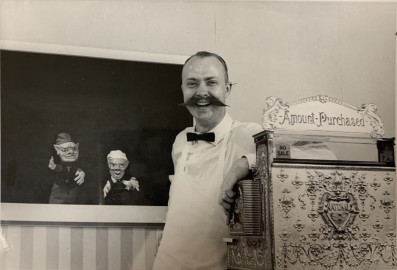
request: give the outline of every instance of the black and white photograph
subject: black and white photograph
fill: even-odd
[[[191,118],[178,103],[183,101],[178,92],[181,65],[107,59],[3,50],[1,54],[2,86],[2,202],[9,203],[91,204],[141,205],[166,206],[168,199],[168,175],[173,174],[173,164],[169,157],[174,138],[179,131],[192,122]],[[121,166],[109,161],[122,158],[127,162]],[[136,179],[135,187],[130,183],[122,182]],[[123,186],[110,185],[120,181]]]
[[[395,140],[396,132],[397,3],[393,1],[171,1],[83,1],[3,0],[0,4],[1,160],[0,225],[0,269],[125,270],[223,269],[234,270],[350,270],[397,269]]]

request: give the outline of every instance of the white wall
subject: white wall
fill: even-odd
[[[180,2],[108,1],[1,1],[0,34],[2,40],[39,43],[151,53],[183,55],[190,55],[199,50],[215,51],[224,56],[229,66],[231,80],[236,83],[229,101],[231,114],[239,120],[259,122],[266,97],[270,95],[292,101],[305,96],[324,94],[338,98],[356,106],[371,102],[377,104],[386,128],[386,137],[395,136],[395,62],[396,3],[344,3],[284,2],[280,3],[264,2],[210,2],[184,1]],[[17,250],[8,256],[7,265],[14,266],[23,262],[19,255],[25,252],[22,234],[15,236]],[[135,265],[134,269],[150,268],[151,262]],[[7,226],[7,232],[21,230],[19,226]],[[153,255],[153,248],[146,251],[149,257]],[[79,249],[72,243],[71,250]],[[18,262],[11,262],[12,258],[17,258]],[[40,243],[29,241],[34,246]],[[44,260],[47,253],[43,251]],[[61,245],[60,250],[66,248]]]
[[[387,137],[394,136],[395,54],[396,11],[394,3],[346,3],[342,2],[326,3],[305,2],[301,3],[244,2],[227,2],[149,1],[3,1],[1,16],[1,34],[3,40],[21,41],[166,54],[189,55],[199,50],[208,50],[220,53],[228,61],[231,81],[237,83],[229,101],[231,114],[241,120],[259,122],[265,98],[270,95],[283,98],[289,102],[302,97],[319,94],[326,94],[343,100],[348,103],[358,106],[364,103],[372,102],[378,105],[380,114],[385,123]]]

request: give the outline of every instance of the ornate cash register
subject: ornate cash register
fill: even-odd
[[[254,171],[252,179],[239,181],[235,187],[237,192],[236,201],[231,213],[229,225],[230,238],[225,238],[228,248],[228,269],[359,269],[397,269],[396,240],[396,218],[395,201],[396,189],[394,153],[394,138],[388,139],[382,138],[384,131],[383,123],[374,104],[363,105],[358,108],[331,97],[318,95],[289,103],[271,97],[267,98],[262,120],[264,131],[254,136],[257,149],[257,167]],[[332,148],[337,158],[328,150]]]

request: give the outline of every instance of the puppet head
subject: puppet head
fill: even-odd
[[[108,167],[109,167],[109,171],[114,180],[122,180],[123,177],[125,173],[125,171],[128,166],[129,162],[126,156],[126,154],[119,150],[114,150],[109,153],[107,157]]]
[[[79,144],[72,141],[70,134],[66,133],[59,133],[57,136],[56,141],[54,145],[54,147],[62,162],[73,162],[77,161],[79,156],[79,152],[78,148]]]

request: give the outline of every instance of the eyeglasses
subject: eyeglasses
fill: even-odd
[[[119,169],[124,170],[127,166],[129,164],[123,163],[109,163],[109,168],[112,169]]]
[[[76,147],[65,147],[67,148],[60,147],[60,151],[64,153],[71,151],[74,152],[79,149]]]

